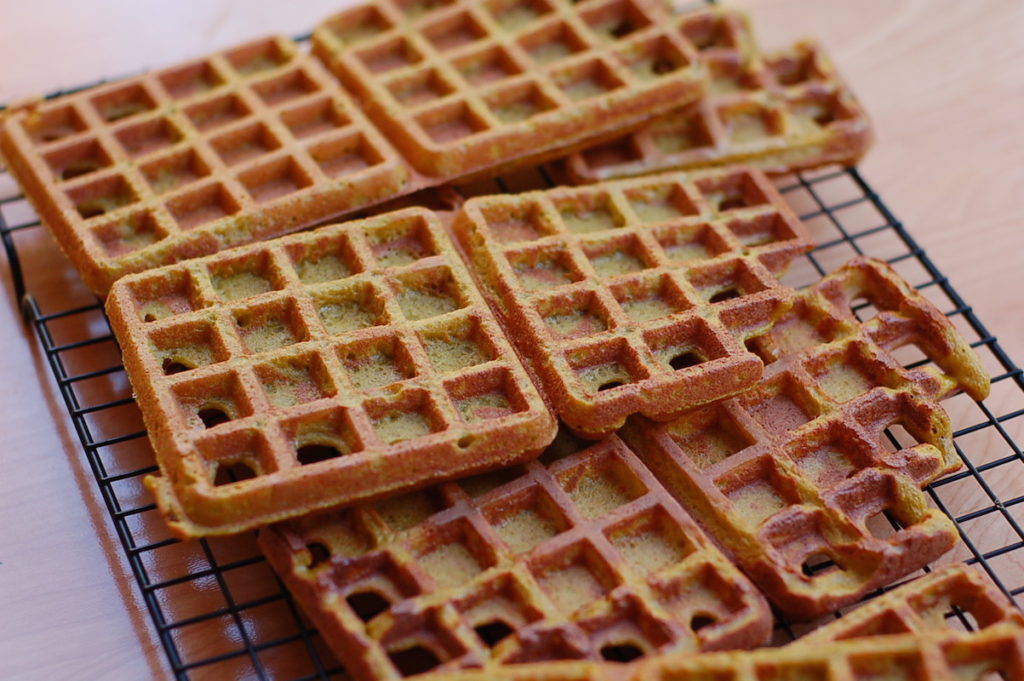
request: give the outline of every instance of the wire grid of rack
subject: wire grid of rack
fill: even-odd
[[[157,470],[102,304],[87,292],[67,262],[53,270],[53,246],[9,175],[0,172],[0,232],[12,272],[14,292],[36,334],[79,441],[87,465],[140,595],[175,678],[341,679],[348,678],[261,556],[253,532],[234,537],[182,542],[170,537],[141,479]],[[809,284],[857,254],[883,258],[944,311],[982,357],[993,378],[992,395],[980,404],[960,394],[945,403],[956,429],[955,445],[965,464],[964,469],[929,486],[930,500],[956,522],[963,542],[940,563],[962,561],[978,565],[1020,604],[1024,599],[1024,385],[1022,373],[856,169],[830,169],[778,179],[778,185],[820,245],[796,263],[784,281],[796,287]],[[536,170],[473,187],[471,191],[514,191],[551,184],[546,172]],[[793,624],[777,617],[776,642],[792,639],[814,624]],[[921,356],[906,356],[908,367],[928,361]],[[948,613],[970,627],[964,613]],[[900,446],[897,434],[889,434],[894,446]]]

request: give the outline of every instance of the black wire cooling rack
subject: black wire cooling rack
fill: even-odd
[[[83,455],[157,636],[174,679],[237,678],[308,680],[348,678],[260,555],[253,532],[233,537],[181,542],[170,536],[141,480],[157,470],[102,304],[88,293],[69,264],[54,257],[55,248],[10,176],[0,171],[0,233],[13,277],[13,290],[37,336],[81,446]],[[963,542],[940,561],[978,564],[1019,606],[1024,599],[1024,432],[1024,382],[1021,371],[856,169],[829,169],[779,179],[777,184],[820,245],[796,263],[784,282],[794,286],[808,285],[858,253],[884,259],[939,307],[978,351],[993,378],[992,395],[980,404],[960,394],[945,403],[955,426],[955,444],[966,468],[929,486],[931,501],[957,523]],[[515,191],[551,183],[542,171],[531,172],[473,187],[471,191]],[[778,617],[776,633],[779,642],[798,636],[811,625],[794,625]],[[925,363],[925,357],[906,356],[907,366]],[[971,623],[963,613],[949,613],[969,628]]]

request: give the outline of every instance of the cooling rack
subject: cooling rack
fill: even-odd
[[[174,679],[237,678],[305,680],[348,678],[261,556],[253,532],[233,537],[180,542],[169,535],[141,479],[157,470],[102,304],[85,289],[68,263],[54,269],[53,245],[11,177],[0,171],[0,233],[11,269],[13,292],[36,335],[82,449],[68,454],[83,457],[123,554],[111,560],[123,560],[136,585]],[[956,448],[966,467],[928,487],[931,501],[956,523],[963,541],[940,561],[976,563],[1021,606],[1024,598],[1024,377],[979,319],[855,168],[834,168],[780,178],[777,184],[820,246],[796,262],[784,282],[794,286],[808,285],[858,253],[885,259],[943,311],[980,354],[993,379],[992,396],[979,404],[960,394],[944,403],[954,423]],[[515,191],[552,184],[542,169],[462,189],[464,193]],[[777,617],[776,642],[791,640],[815,624],[796,624]],[[911,367],[928,362],[922,355],[901,357]],[[965,613],[950,612],[967,629],[972,625]],[[906,434],[888,433],[895,447]],[[863,307],[858,313],[869,317],[873,311]]]

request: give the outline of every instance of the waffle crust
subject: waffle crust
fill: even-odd
[[[701,96],[705,81],[696,51],[653,0],[592,0],[580,7],[566,0],[517,4],[549,8],[524,22],[511,29],[500,20],[516,2],[468,2],[422,3],[384,0],[348,10],[315,30],[315,49],[345,80],[344,86],[316,59],[285,38],[266,38],[174,67],[25,106],[0,120],[0,154],[91,290],[103,296],[120,276],[287,233],[445,182],[490,175],[549,159],[638,126],[646,119]]]
[[[812,245],[801,224],[763,174],[748,168],[736,168],[608,182],[594,187],[568,188],[470,199],[453,221],[454,232],[474,266],[479,283],[560,418],[581,435],[595,438],[613,431],[635,412],[660,420],[751,387],[761,375],[762,361],[744,347],[743,340],[764,333],[792,302],[793,290],[781,285],[775,275]]]
[[[919,487],[959,467],[949,420],[937,401],[961,388],[977,400],[988,394],[989,381],[979,359],[946,318],[884,263],[859,257],[803,292],[793,308],[772,330],[750,344],[768,364],[760,384],[742,395],[663,424],[637,418],[626,426],[622,434],[669,490],[692,512],[776,606],[795,617],[813,617],[834,610],[921,567],[950,549],[957,539],[955,527],[941,511],[929,507]],[[905,370],[892,352],[914,344],[933,364]],[[885,447],[883,429],[899,425],[913,441]],[[874,306],[878,314],[862,324],[855,319],[851,306],[862,299]],[[899,523],[900,529],[883,533],[869,520],[884,512]]]
[[[744,163],[772,173],[785,173],[831,164],[855,165],[874,140],[868,116],[819,43],[804,40],[785,50],[762,54],[756,46],[746,15],[732,10],[712,9],[684,15],[678,29],[697,48],[710,80],[705,97],[660,116],[633,132],[569,156],[564,163],[569,177],[578,184],[668,170]]]
[[[753,647],[764,643],[770,631],[770,614],[762,597],[706,537],[617,436],[611,436],[596,444],[575,441],[566,430],[543,455],[523,468],[498,471],[368,507],[329,512],[274,525],[261,531],[260,540],[264,553],[348,672],[358,681],[397,679],[412,673],[480,667],[501,675],[504,665],[556,659],[621,659],[654,652],[689,652]]]
[[[146,480],[173,531],[180,536],[233,533],[328,506],[365,500],[458,475],[468,474],[533,457],[554,438],[555,422],[478,292],[436,215],[422,209],[410,209],[249,246],[124,278],[113,289],[106,306],[162,472]]]

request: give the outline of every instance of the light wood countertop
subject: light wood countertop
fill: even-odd
[[[817,37],[824,44],[873,117],[879,138],[860,170],[1015,360],[1024,359],[1024,125],[1024,3],[1012,0],[737,0],[723,4],[749,8],[764,47],[781,47],[804,35]],[[136,589],[51,376],[30,329],[23,324],[11,289],[6,259],[0,257],[0,277],[6,293],[0,302],[0,330],[4,341],[0,361],[0,448],[3,464],[0,489],[0,675],[4,679],[142,679],[167,675],[166,663]],[[292,34],[308,29],[345,0],[296,3],[186,0],[175,3],[133,3],[111,0],[76,3],[38,0],[30,3],[7,3],[0,26],[0,102],[169,63],[273,31]],[[34,265],[33,286],[84,297],[76,275],[41,229],[18,242]],[[996,405],[1006,411],[1024,406],[1020,391],[1007,390]],[[1023,418],[1004,424],[1011,435],[1024,442]],[[1024,480],[1011,481],[1020,495]]]

